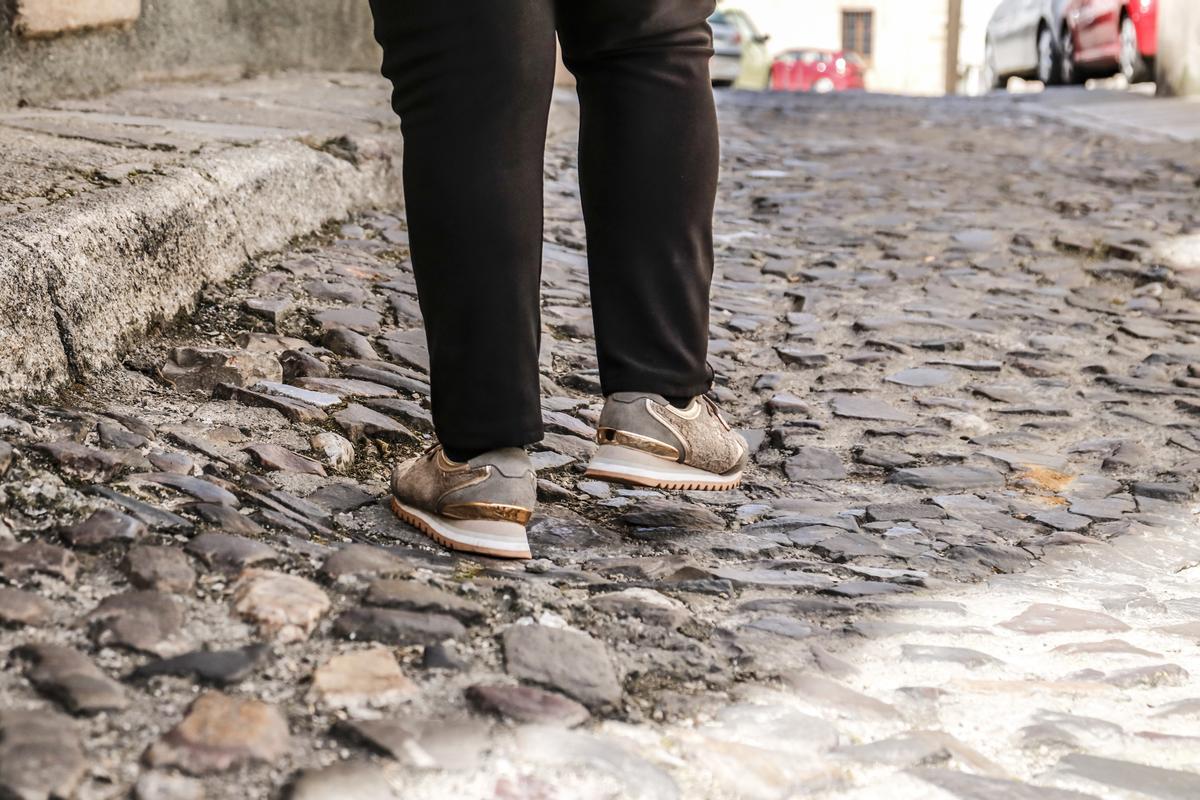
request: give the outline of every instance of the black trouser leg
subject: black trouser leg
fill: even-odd
[[[642,391],[685,397],[706,393],[711,377],[707,366],[709,298],[713,267],[712,225],[719,159],[717,123],[709,73],[712,42],[707,20],[714,8],[714,0],[558,0],[558,24],[566,64],[577,77],[581,111],[579,169],[587,233],[592,303],[603,392]]]
[[[411,252],[430,353],[433,417],[440,441],[451,451],[481,451],[536,442],[542,437],[538,364],[540,326],[539,293],[542,244],[544,147],[555,65],[553,0],[372,0],[377,37],[384,49],[383,73],[394,85],[393,107],[401,119],[404,142],[404,180]]]
[[[372,0],[377,36],[385,50],[384,73],[394,84],[393,106],[401,118],[405,144],[404,178],[412,255],[430,349],[434,420],[440,440],[452,450],[480,450],[531,443],[542,436],[537,367],[544,141],[553,76],[555,0],[456,0],[448,3]],[[717,168],[716,122],[708,76],[711,36],[705,21],[713,0],[560,0],[556,11],[568,63],[578,78],[582,113],[580,165],[599,359],[605,392],[638,390],[685,397],[708,389],[707,352],[708,295],[712,272],[712,220]]]

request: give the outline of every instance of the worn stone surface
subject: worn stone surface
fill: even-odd
[[[134,800],[205,800],[205,792],[203,784],[197,779],[185,775],[157,770],[149,770],[139,776],[135,785],[133,794]]]
[[[333,627],[336,632],[347,639],[372,641],[401,646],[420,644],[432,645],[448,639],[458,639],[466,636],[466,628],[456,619],[446,614],[417,612],[385,608],[357,608],[346,612],[339,617]]]
[[[133,584],[139,588],[171,593],[181,593],[190,591],[196,581],[196,574],[184,552],[177,548],[168,546],[146,545],[130,548],[125,558],[124,568]]]
[[[121,685],[102,672],[87,656],[69,647],[42,644],[26,646],[18,652],[30,662],[25,675],[44,694],[59,701],[67,710],[76,713],[90,714],[105,711],[118,711],[126,708],[129,702]]]
[[[557,724],[573,728],[589,719],[590,713],[585,706],[563,695],[533,687],[496,684],[492,685],[475,685],[468,688],[466,696],[473,706],[481,711],[493,713],[518,723]]]
[[[1034,634],[1085,631],[1119,632],[1128,630],[1129,626],[1117,619],[1104,613],[1049,604],[1034,604],[1016,617],[1001,624],[1005,627],[1024,633]]]
[[[5,548],[0,543],[0,573],[10,582],[26,580],[40,574],[55,576],[69,583],[73,582],[79,568],[78,558],[71,551],[42,542],[34,541]]]
[[[261,380],[277,381],[282,379],[282,367],[276,357],[271,353],[222,349],[176,348],[171,351],[169,359],[161,368],[162,377],[180,391],[211,393],[217,385],[249,386]]]
[[[222,567],[232,569],[273,562],[278,559],[278,552],[267,544],[243,536],[224,533],[203,533],[189,541],[185,549],[211,567]]]
[[[331,606],[331,602],[325,592],[314,583],[299,576],[261,569],[248,569],[242,573],[233,589],[233,604],[237,613],[255,622],[264,636],[285,643],[306,639]]]
[[[87,3],[73,2],[69,0],[19,0],[16,5],[16,16],[13,23],[15,30],[24,36],[32,38],[49,37],[80,29],[131,24],[141,16],[141,0],[96,0]]]
[[[27,710],[7,709],[0,712],[0,790],[12,797],[24,800],[48,800],[52,798],[73,796],[88,767],[77,728],[69,718],[44,708]]]
[[[407,765],[418,769],[463,770],[478,768],[482,755],[489,743],[489,732],[486,723],[471,719],[428,719],[410,718],[355,721],[344,724],[341,729],[346,737],[359,740]]]
[[[555,689],[591,707],[601,707],[619,702],[622,689],[603,643],[582,632],[535,625],[516,625],[506,630],[502,637],[506,671],[515,678]]]
[[[305,770],[297,779],[288,796],[290,800],[342,800],[347,797],[356,800],[395,800],[399,796],[395,781],[390,779],[385,768],[366,762],[341,762],[325,768]]]
[[[378,580],[371,583],[363,600],[371,605],[403,609],[420,612],[432,612],[452,616],[467,625],[481,622],[486,614],[486,608],[477,602],[441,589],[407,580]]]
[[[249,453],[257,463],[266,469],[311,474],[325,477],[327,473],[321,464],[311,459],[292,452],[278,445],[270,444],[260,444],[245,448],[245,452]]]
[[[352,713],[359,710],[392,706],[417,694],[417,686],[403,674],[395,657],[389,650],[382,647],[336,655],[313,673],[311,692],[314,699],[331,707],[348,709]]]
[[[349,544],[340,548],[326,559],[321,568],[322,574],[331,581],[345,581],[378,576],[405,575],[411,572],[413,567],[409,562],[382,548],[363,544]]]
[[[95,549],[111,543],[130,542],[135,541],[146,533],[147,527],[143,522],[113,509],[100,509],[84,520],[64,530],[64,539],[76,549]]]
[[[208,692],[197,698],[181,721],[148,749],[145,757],[148,764],[157,767],[174,767],[192,774],[201,774],[223,771],[254,762],[274,763],[287,754],[291,746],[287,722],[275,707],[256,700],[225,695],[218,692]]]
[[[666,492],[601,484],[582,475],[601,408],[572,140],[552,139],[548,155],[542,382],[547,440],[537,448],[540,507],[529,529],[535,559],[520,564],[444,552],[388,512],[388,469],[433,443],[428,363],[403,214],[377,210],[252,262],[236,282],[210,288],[167,337],[138,340],[121,367],[63,399],[0,409],[0,575],[13,600],[0,639],[13,667],[0,675],[0,695],[12,710],[47,706],[16,651],[40,643],[71,647],[123,688],[128,706],[82,718],[88,766],[75,797],[137,796],[145,775],[179,775],[138,761],[209,685],[274,705],[293,727],[294,745],[266,765],[244,741],[170,747],[197,765],[191,784],[210,797],[278,797],[306,786],[327,796],[399,786],[405,796],[823,797],[834,800],[1142,794],[1167,772],[1193,776],[1197,624],[1193,503],[1200,461],[1197,283],[1149,253],[1195,226],[1195,154],[1064,130],[1029,111],[1042,97],[1009,101],[724,95],[725,132],[710,343],[716,398],[752,447],[744,485],[727,493]],[[175,346],[276,358],[280,377],[193,394],[171,387],[157,372]],[[67,532],[103,507],[144,525],[134,541],[103,525],[95,543]],[[280,112],[317,119],[268,92],[237,112],[265,122]],[[304,107],[339,116],[354,76]],[[1083,777],[1063,759],[1074,754],[1127,762]],[[316,138],[309,150],[331,160],[372,157]],[[227,98],[191,96],[198,117]],[[147,98],[129,95],[126,111],[144,114]],[[159,174],[132,172],[121,182],[156,181]],[[166,160],[181,150],[137,150]]]
[[[414,436],[408,428],[388,416],[359,404],[351,404],[335,414],[334,418],[350,440],[355,442],[371,438],[398,441],[412,440]]]
[[[263,662],[268,652],[266,644],[253,644],[241,648],[230,650],[200,650],[161,660],[149,662],[138,667],[131,675],[135,678],[147,678],[159,675],[171,675],[192,676],[200,681],[221,686],[235,684],[252,674],[258,665]]]
[[[40,626],[48,623],[53,613],[53,606],[39,595],[24,590],[0,587],[0,624],[8,626]]]
[[[133,650],[160,656],[176,655],[187,649],[189,642],[188,634],[184,629],[184,609],[181,603],[172,596],[151,590],[125,592],[105,598],[86,617],[97,644],[123,646]]]

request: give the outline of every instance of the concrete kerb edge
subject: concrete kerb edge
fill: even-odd
[[[90,193],[0,223],[0,395],[25,397],[50,393],[79,378],[113,365],[134,336],[188,306],[204,284],[227,279],[252,257],[281,248],[291,240],[360,209],[401,202],[399,137],[384,141],[350,137],[332,154],[314,143],[276,142],[204,152],[187,166],[152,181]]]

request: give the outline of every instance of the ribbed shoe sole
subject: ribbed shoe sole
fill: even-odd
[[[674,462],[621,445],[604,445],[599,448],[589,464],[585,474],[590,477],[642,487],[681,490],[721,491],[735,488],[741,484],[742,472],[721,475]]]
[[[393,496],[390,507],[398,518],[414,527],[439,544],[453,550],[510,559],[530,559],[531,555],[525,527],[517,522],[482,520],[453,520],[426,512],[404,504]]]

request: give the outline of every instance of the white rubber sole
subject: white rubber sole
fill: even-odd
[[[623,445],[601,445],[586,470],[587,477],[645,487],[678,490],[704,490],[717,491],[735,488],[741,483],[742,472],[720,475],[668,460]]]
[[[450,549],[502,558],[529,559],[531,555],[525,526],[515,522],[484,520],[454,520],[417,509],[392,498],[391,507],[397,517],[416,528],[438,543]]]

